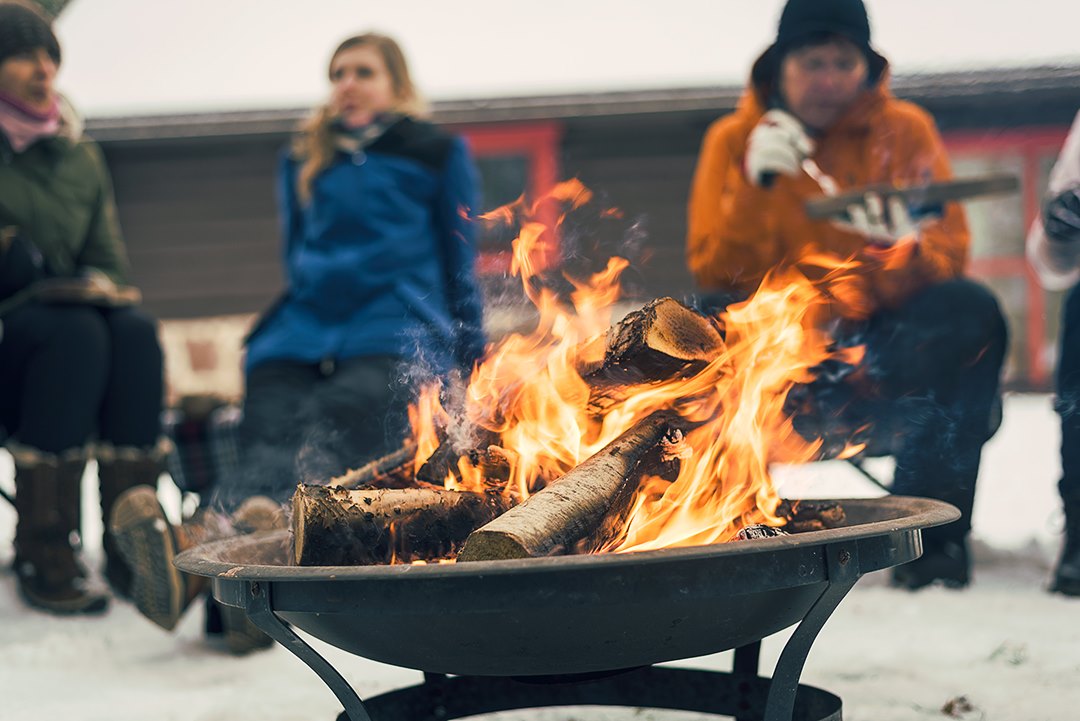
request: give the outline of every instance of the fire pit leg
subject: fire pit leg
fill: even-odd
[[[733,672],[737,674],[748,674],[754,676],[758,675],[761,641],[756,641],[735,649],[733,665]]]
[[[253,623],[264,632],[291,652],[312,669],[332,691],[342,705],[348,721],[372,721],[361,700],[355,691],[337,671],[272,611],[271,585],[255,582],[245,583],[245,611]]]
[[[759,640],[735,649],[732,670],[732,675],[747,678],[758,679],[761,643]],[[740,708],[744,710],[751,707],[748,698],[750,691],[746,684],[739,686],[743,696],[740,700]],[[734,721],[757,721],[757,719],[743,714],[735,715]]]
[[[845,544],[828,544],[823,549],[826,555],[828,578],[829,583],[824,591],[790,637],[781,654],[774,670],[765,708],[764,721],[789,721],[792,717],[800,676],[811,646],[827,620],[860,577],[857,545],[853,543]]]

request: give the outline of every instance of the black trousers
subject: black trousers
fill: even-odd
[[[211,504],[228,513],[251,495],[265,495],[283,502],[291,496],[298,482],[323,482],[401,447],[408,430],[407,412],[409,396],[400,378],[399,359],[389,356],[371,356],[320,364],[279,361],[261,364],[247,373],[243,417],[239,428],[240,470],[235,476],[220,478]]]
[[[1066,508],[1070,510],[1070,516],[1080,517],[1080,284],[1069,291],[1063,312],[1057,373],[1057,398],[1055,406],[1060,416],[1062,433],[1061,454],[1063,473],[1059,483],[1060,494]]]
[[[868,328],[866,365],[873,388],[885,402],[880,415],[897,430],[894,451],[896,470],[892,489],[895,494],[923,496],[947,501],[961,509],[961,519],[953,524],[923,531],[925,541],[963,538],[969,531],[983,444],[994,434],[1000,421],[1000,375],[1008,344],[1007,326],[996,299],[987,289],[971,280],[959,279],[925,289],[896,311],[884,313],[872,319]]]
[[[840,451],[850,442],[868,442],[870,455],[894,455],[896,462],[893,493],[937,498],[958,506],[963,516],[957,523],[923,532],[927,542],[964,537],[969,530],[982,446],[992,435],[1000,421],[1000,375],[1009,339],[1006,324],[995,297],[983,286],[969,279],[957,279],[924,288],[898,309],[881,311],[865,322],[843,324],[834,335],[840,345],[863,345],[866,353],[858,366],[829,362],[817,369],[817,379],[792,390],[788,400],[796,429],[808,439],[824,438],[823,458]]]
[[[44,305],[32,303],[10,311],[2,319],[4,335],[0,339],[0,422],[6,434],[23,444],[54,454],[86,444],[94,435],[115,445],[149,447],[158,441],[163,394],[163,360],[154,319],[136,308],[100,308],[83,305]]]

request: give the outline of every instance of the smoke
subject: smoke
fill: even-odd
[[[628,218],[621,210],[608,202],[601,192],[592,201],[567,212],[559,228],[559,261],[545,276],[550,286],[560,290],[560,297],[567,297],[573,286],[566,278],[584,279],[605,269],[610,258],[620,257],[629,261],[629,266],[620,277],[623,298],[644,298],[644,273],[653,250],[648,245],[649,238],[647,218],[643,214]]]

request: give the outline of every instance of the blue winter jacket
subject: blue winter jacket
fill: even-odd
[[[476,207],[476,172],[463,139],[448,135],[427,122],[404,118],[390,126],[376,141],[352,155],[340,151],[332,164],[314,179],[310,203],[298,201],[296,179],[301,162],[286,153],[281,160],[278,188],[288,285],[286,293],[265,315],[248,338],[246,370],[271,360],[293,360],[313,363],[371,355],[394,355],[419,362],[439,374],[456,365],[467,369],[483,352],[482,307],[474,272],[474,227],[468,214]]]

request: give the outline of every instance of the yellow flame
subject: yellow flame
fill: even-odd
[[[811,368],[830,356],[829,336],[819,329],[826,307],[838,301],[863,309],[867,299],[854,273],[859,261],[814,253],[802,258],[798,269],[767,277],[751,299],[731,307],[716,319],[726,338],[720,353],[693,377],[642,385],[599,415],[590,403],[590,389],[580,371],[602,359],[604,333],[611,325],[612,307],[620,295],[619,278],[629,263],[623,258],[611,258],[604,269],[585,279],[567,278],[574,290],[566,300],[542,282],[560,228],[547,228],[534,218],[547,203],[559,204],[558,220],[592,198],[588,189],[575,180],[557,185],[549,195],[529,205],[523,198],[484,216],[488,222],[517,223],[520,231],[513,243],[512,273],[520,278],[525,294],[538,310],[537,326],[530,334],[510,334],[488,350],[487,356],[474,368],[466,390],[463,413],[469,423],[494,435],[510,461],[510,479],[500,490],[521,501],[583,461],[641,419],[658,410],[673,409],[696,426],[684,438],[677,480],[647,479],[640,488],[624,534],[606,550],[627,551],[727,541],[748,524],[783,525],[776,513],[780,500],[769,473],[770,463],[812,460],[821,443],[802,440],[783,411],[787,392],[796,384],[811,381]],[[417,468],[438,447],[439,433],[451,421],[435,390],[427,388],[410,414],[418,447]],[[446,479],[446,487],[467,490],[492,488],[481,467],[464,455]],[[845,348],[835,352],[843,361],[858,362],[861,348]],[[617,209],[608,209],[603,215],[617,218]]]

